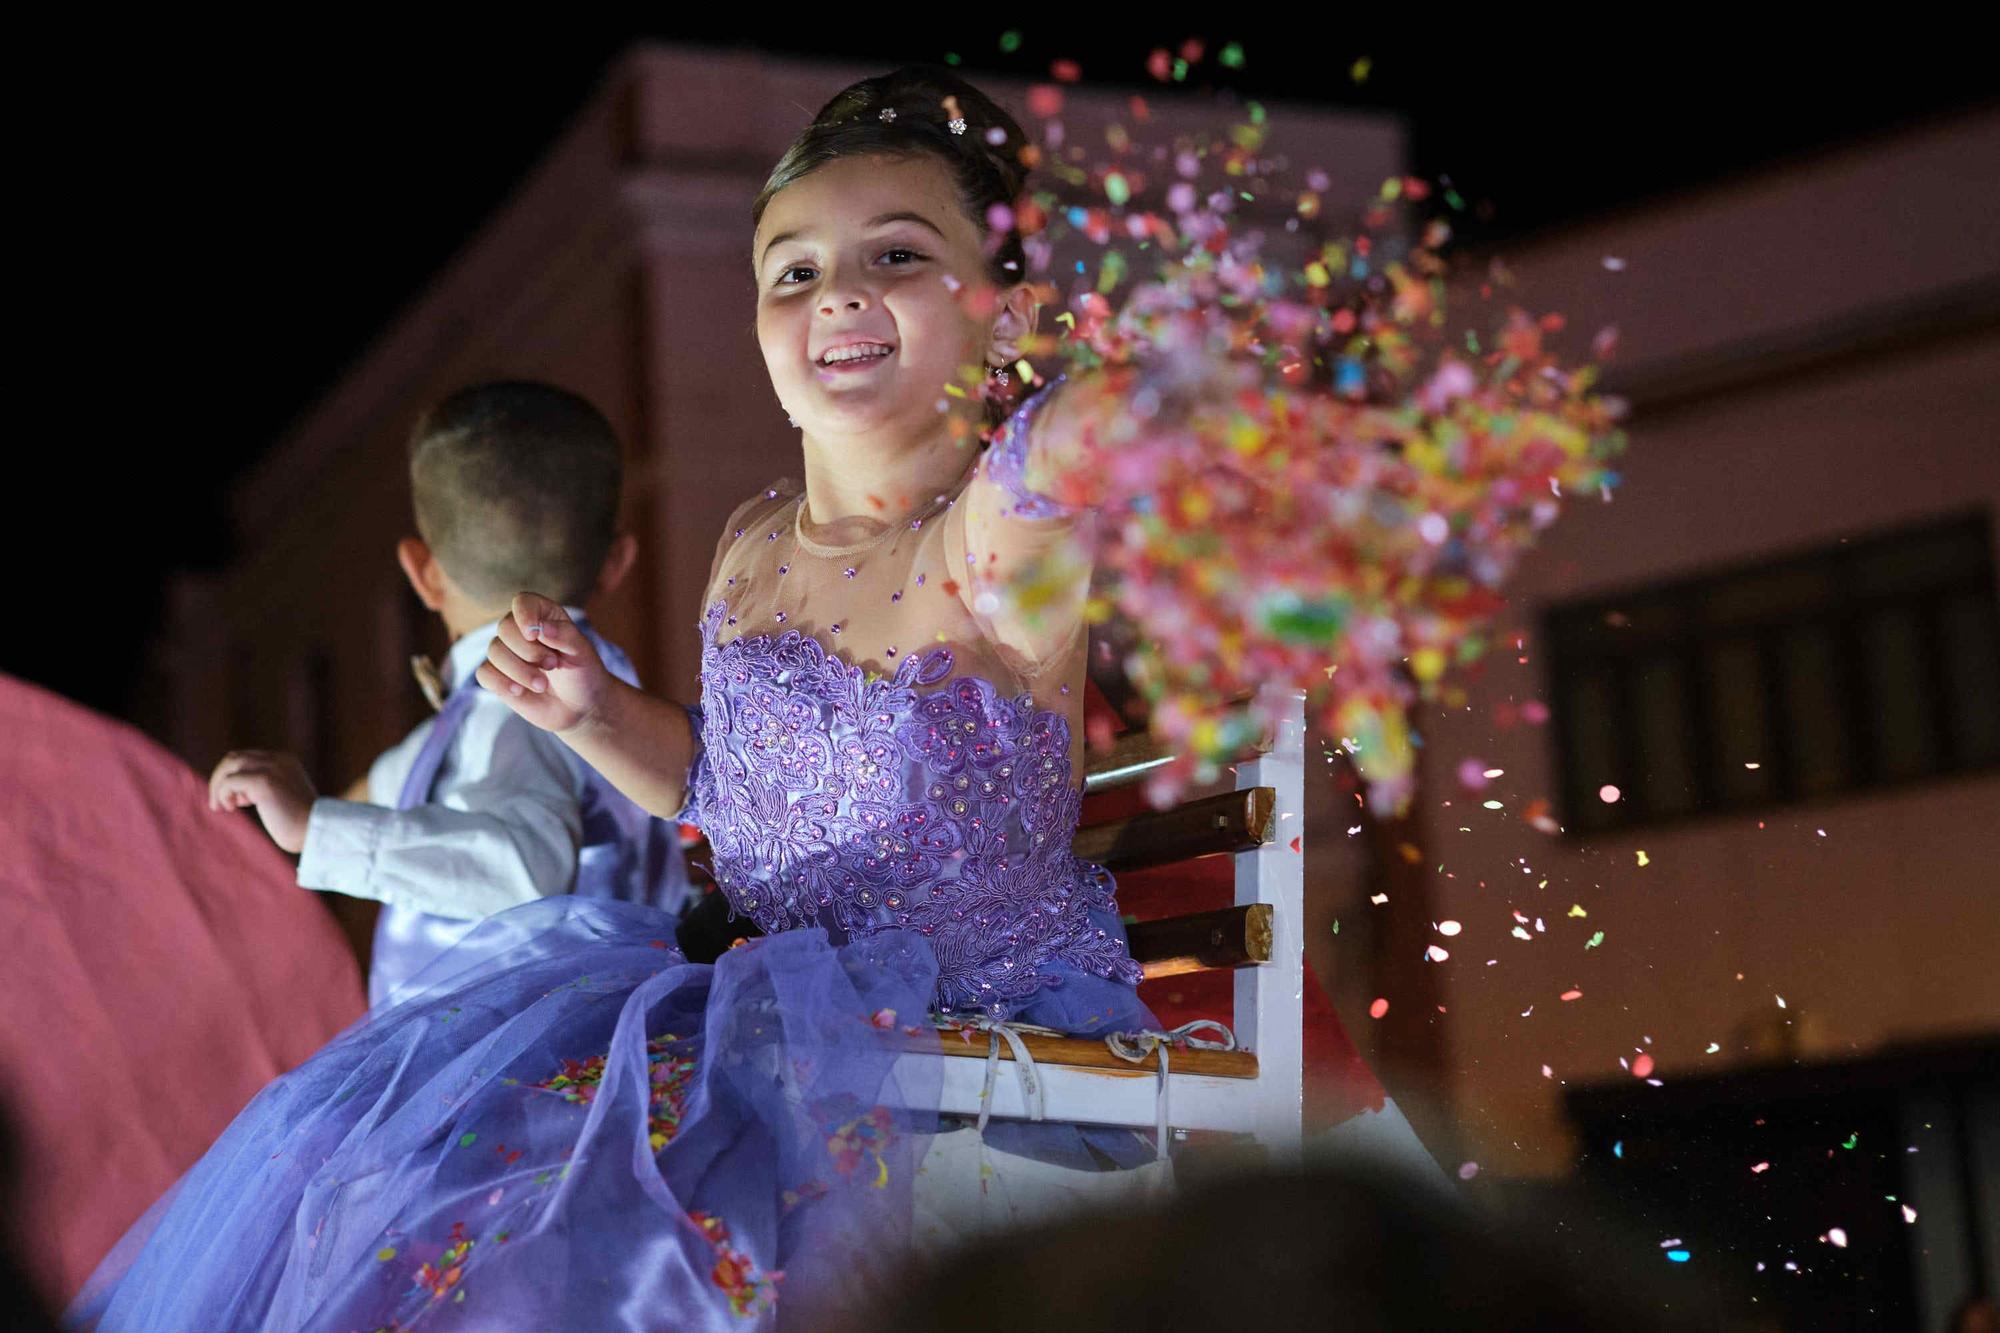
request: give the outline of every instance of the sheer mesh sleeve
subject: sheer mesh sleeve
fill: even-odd
[[[994,435],[980,463],[981,477],[1002,492],[1010,502],[1002,511],[1009,516],[1033,520],[1042,520],[1072,517],[1078,510],[1027,486],[1025,476],[1034,420],[1052,396],[1055,384],[1030,398],[1011,414]]]

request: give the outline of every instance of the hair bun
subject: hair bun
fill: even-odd
[[[952,149],[984,160],[999,178],[1002,192],[1012,199],[1025,187],[1028,172],[1020,157],[1028,141],[1017,120],[983,91],[946,67],[914,63],[851,85],[825,103],[814,118],[815,129],[874,118],[910,135],[945,144]]]

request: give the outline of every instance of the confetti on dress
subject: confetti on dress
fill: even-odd
[[[1623,406],[1596,391],[1597,365],[1567,363],[1554,347],[1565,322],[1510,299],[1506,272],[1455,275],[1445,255],[1452,232],[1441,205],[1464,202],[1413,177],[1387,180],[1350,235],[1316,230],[1335,202],[1286,179],[1262,106],[1247,103],[1243,122],[1167,144],[1147,143],[1144,107],[1105,136],[1111,155],[1100,161],[1063,133],[1060,96],[1029,99],[1040,130],[1022,156],[1069,190],[1032,192],[1008,211],[1053,321],[1026,346],[1029,388],[1065,372],[1104,372],[1119,401],[1116,425],[1059,449],[1037,450],[1027,478],[1040,493],[1096,511],[1094,620],[1118,617],[1136,629],[1125,667],[1149,705],[1152,726],[1185,757],[1153,784],[1161,799],[1242,751],[1301,688],[1317,723],[1338,737],[1379,812],[1407,806],[1418,745],[1407,721],[1414,704],[1443,697],[1446,673],[1485,654],[1505,581],[1569,496],[1609,497]],[[1008,590],[1028,614],[1078,576],[1073,563],[1026,570]],[[1177,77],[1178,64],[1161,51],[1154,76]]]

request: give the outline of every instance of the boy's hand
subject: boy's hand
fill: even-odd
[[[231,811],[253,805],[269,836],[283,850],[296,854],[303,850],[308,819],[317,794],[299,761],[291,755],[271,751],[247,750],[229,752],[215,768],[210,781],[210,809]]]
[[[495,693],[528,723],[561,735],[593,719],[610,693],[613,679],[595,650],[559,604],[533,593],[517,594],[509,614],[501,619],[498,632],[489,649],[488,662],[477,669],[478,684]]]

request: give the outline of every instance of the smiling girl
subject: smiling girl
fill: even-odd
[[[646,908],[561,898],[503,914],[530,942],[370,1019],[264,1091],[95,1279],[76,1315],[100,1328],[708,1328],[783,1316],[809,1321],[816,1301],[911,1244],[912,1187],[938,1126],[935,1084],[896,1059],[936,1012],[1090,1032],[1150,1027],[1106,873],[1075,858],[1087,583],[1081,515],[1031,488],[1050,456],[1119,418],[1117,386],[1083,377],[1018,405],[982,452],[976,442],[1037,318],[1016,235],[988,231],[1023,189],[1021,129],[978,90],[942,71],[908,70],[856,84],[830,101],[778,165],[755,205],[756,331],[773,388],[801,435],[804,484],[775,483],[736,509],[724,526],[708,586],[698,710],[650,697],[612,677],[556,601],[524,592],[502,624],[479,680],[654,813],[704,826],[722,893],[767,936],[699,966],[672,950],[673,923]],[[996,1146],[1036,1157],[1042,1171],[1117,1165],[1132,1140],[1023,1126]],[[1024,564],[1057,556],[1075,573],[1029,614],[994,591]],[[965,390],[964,368],[983,368],[995,391]]]

